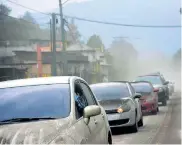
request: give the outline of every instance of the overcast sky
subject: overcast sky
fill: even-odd
[[[71,3],[67,3],[64,7],[64,13],[69,15],[99,20],[108,21],[119,23],[133,24],[152,25],[180,25],[180,15],[179,11],[180,7],[180,0],[70,0]],[[110,26],[94,24],[83,22],[77,22],[79,30],[85,39],[88,39],[89,36],[95,33],[99,34],[108,48],[111,43],[114,37],[121,36],[130,38],[126,40],[130,41],[140,52],[146,52],[153,51],[158,51],[167,55],[171,55],[180,48],[181,45],[180,28],[170,29],[139,28],[123,27]],[[58,0],[10,0],[18,3],[43,12],[51,12],[58,8]],[[16,17],[22,15],[27,9],[18,6],[2,0],[4,4],[5,3],[9,5],[12,9],[12,15]],[[40,19],[47,16],[39,14]]]

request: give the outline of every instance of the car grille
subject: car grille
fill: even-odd
[[[114,110],[105,110],[106,112],[106,114],[113,114],[118,113],[116,109],[112,109]]]
[[[110,126],[121,125],[125,124],[129,122],[129,119],[123,119],[119,120],[109,121],[109,124]]]
[[[142,110],[145,110],[148,109],[144,106],[141,107]]]

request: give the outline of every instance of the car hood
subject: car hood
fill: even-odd
[[[159,88],[163,87],[163,85],[155,84],[153,84],[154,89],[155,88]]]
[[[45,144],[49,143],[54,140],[57,136],[65,133],[66,131],[66,130],[70,124],[69,118],[65,118],[65,119],[52,120],[36,121],[32,122],[7,124],[0,125],[0,144]]]
[[[102,107],[106,110],[109,110],[116,109],[121,106],[122,102],[125,100],[130,99],[128,98],[121,98],[123,99],[118,99],[104,100],[100,100],[99,102]]]

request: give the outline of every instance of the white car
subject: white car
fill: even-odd
[[[99,102],[104,108],[106,111],[108,117],[109,123],[111,128],[122,127],[130,127],[133,132],[138,132],[138,126],[143,126],[143,117],[141,109],[141,104],[140,100],[141,94],[136,93],[134,89],[129,82],[107,82],[109,83],[104,83],[94,84],[90,85],[91,88],[93,92],[96,96]]]
[[[107,118],[105,111],[98,103],[86,81],[81,78],[72,76],[64,77],[35,78],[31,79],[24,79],[11,81],[1,82],[0,85],[0,142],[4,144],[112,144],[112,135]]]

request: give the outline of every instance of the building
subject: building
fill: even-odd
[[[88,68],[87,66],[87,70],[90,74],[90,78],[92,78],[92,83],[102,82],[104,76],[108,78],[110,66],[111,66],[107,61],[105,55],[105,51],[104,49],[96,48],[95,49],[87,46],[88,45],[82,44],[73,44],[75,45],[70,45],[67,49],[67,51],[72,52],[79,52],[83,54],[83,55],[88,57],[89,63],[90,61]]]

